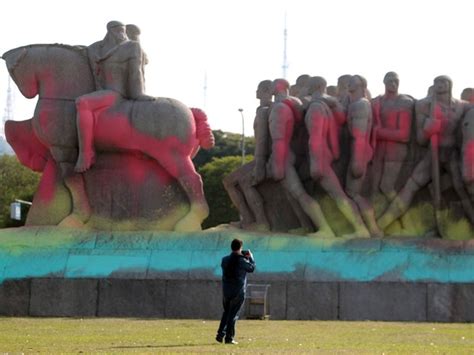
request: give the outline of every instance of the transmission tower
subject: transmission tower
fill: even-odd
[[[204,74],[203,94],[203,109],[206,110],[207,100],[207,69]]]
[[[287,15],[285,11],[284,24],[284,29],[283,33],[284,41],[283,56],[282,75],[285,80],[287,77],[287,72],[289,65],[288,66],[287,55]]]
[[[3,117],[2,116],[2,120],[0,123],[0,136],[4,138],[5,138],[5,134],[4,130],[5,122],[8,120],[13,120],[13,106],[14,102],[13,101],[14,97],[13,96],[13,92],[11,88],[11,80],[9,77],[8,82],[6,104]]]

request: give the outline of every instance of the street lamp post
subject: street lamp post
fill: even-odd
[[[244,165],[245,163],[245,134],[244,119],[243,110],[244,109],[240,108],[237,110],[240,112],[242,121],[242,132],[241,145],[242,157],[242,161],[241,165]]]

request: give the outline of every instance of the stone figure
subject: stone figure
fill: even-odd
[[[367,81],[361,75],[353,75],[349,83],[350,103],[348,107],[348,128],[350,135],[350,159],[348,169],[345,189],[349,197],[354,200],[359,209],[363,219],[369,230],[371,235],[375,237],[383,236],[383,233],[378,226],[375,220],[375,213],[373,207],[367,199],[362,193],[362,189],[367,171],[367,167],[373,156],[374,148],[373,120],[370,102],[365,96],[367,91]]]
[[[439,76],[434,79],[433,95],[417,102],[416,106],[417,138],[420,145],[430,145],[430,150],[416,166],[407,182],[378,221],[379,226],[384,229],[406,212],[416,192],[433,180],[433,190],[435,211],[438,212],[440,201],[440,183],[439,179],[440,169],[445,170],[451,178],[453,186],[461,201],[465,213],[472,224],[474,220],[474,212],[463,184],[459,161],[457,131],[461,120],[467,108],[467,103],[452,97],[452,80],[446,76]],[[438,225],[438,232],[441,233]]]
[[[372,183],[375,190],[380,191],[390,202],[396,195],[397,191],[395,186],[403,165],[408,155],[414,105],[414,100],[408,95],[399,94],[398,90],[399,86],[399,76],[394,72],[387,72],[384,78],[385,93],[372,100],[372,105],[375,127],[376,148],[374,158],[373,180]]]
[[[466,88],[462,91],[460,99],[466,101],[470,103],[474,103],[474,89],[472,88]]]
[[[255,186],[266,180],[266,165],[270,152],[271,140],[268,121],[272,103],[272,92],[273,84],[271,80],[265,80],[259,83],[256,93],[256,97],[260,100],[260,104],[256,111],[256,116],[254,121],[255,149],[254,160],[226,176],[223,181],[224,186],[232,201],[239,211],[242,219],[239,225],[245,229],[269,230],[270,226],[263,207],[263,200]]]
[[[302,124],[303,119],[302,102],[297,98],[289,95],[289,83],[284,79],[276,79],[273,83],[274,103],[271,110],[269,120],[270,133],[272,141],[271,155],[269,159],[268,172],[270,177],[276,181],[280,181],[283,187],[299,204],[303,210],[311,220],[318,230],[313,236],[335,236],[325,217],[318,203],[308,195],[302,184],[295,168],[296,158],[290,146],[295,126]]]
[[[337,97],[337,86],[333,85],[329,85],[328,87],[327,85],[326,91],[328,95],[335,97]]]
[[[140,39],[141,31],[139,27],[133,24],[128,24],[124,27],[126,27],[126,32],[127,36],[130,40],[140,42]],[[142,72],[143,80],[145,83],[145,65],[148,65],[149,63],[148,57],[144,51],[142,49],[142,66],[141,68]]]
[[[28,166],[44,171],[34,205],[39,216],[31,224],[63,224],[69,226],[81,226],[88,222],[92,209],[96,221],[112,221],[102,224],[113,227],[113,216],[121,218],[125,215],[133,219],[127,228],[139,229],[143,220],[152,219],[148,224],[160,229],[182,231],[201,230],[200,222],[208,215],[208,207],[204,197],[201,178],[195,170],[191,158],[201,148],[213,147],[214,139],[205,114],[197,109],[190,109],[175,99],[147,97],[143,92],[142,53],[138,42],[128,40],[125,34],[125,26],[113,20],[108,25],[108,32],[104,39],[86,48],[63,45],[34,45],[17,48],[3,55],[10,73],[23,95],[29,98],[39,96],[34,117],[19,124],[8,122],[6,129],[10,143]],[[96,157],[95,148],[101,153],[100,166],[96,169],[88,169]],[[76,105],[82,157],[77,160],[78,134],[76,128]],[[27,147],[20,145],[31,135],[36,136]],[[77,159],[76,170],[87,171],[83,174],[74,174],[74,164]],[[135,204],[124,210],[119,206],[128,204],[130,200]],[[110,194],[110,201],[103,203],[105,191]],[[150,199],[155,191],[162,195],[158,198]],[[63,195],[63,182],[67,189],[67,195]],[[123,176],[122,181],[115,179],[114,175]],[[88,203],[92,193],[93,204]],[[108,186],[113,182],[121,186]],[[62,173],[58,176],[56,165]],[[114,171],[112,176],[106,171]]]
[[[309,133],[309,148],[310,170],[311,177],[321,185],[321,186],[335,202],[341,212],[351,224],[354,229],[354,234],[346,237],[370,237],[369,232],[362,221],[357,208],[344,192],[337,177],[332,168],[333,161],[338,159],[340,154],[339,147],[338,127],[343,124],[346,118],[343,107],[336,98],[330,96],[325,93],[326,87],[326,82],[324,78],[320,77],[312,77],[309,82],[309,90],[312,94],[311,102],[305,117],[306,126]]]
[[[352,76],[353,75],[345,74],[339,77],[337,81],[337,96],[339,100],[343,106],[346,111],[349,103],[349,83]]]
[[[295,84],[290,87],[289,92],[290,95],[296,97],[300,98],[305,96],[306,94],[304,89],[307,85],[309,78],[310,80],[310,75],[306,74],[303,74],[297,77]]]
[[[82,173],[91,167],[95,159],[94,140],[94,128],[100,112],[120,103],[120,101],[128,99],[133,100],[155,100],[152,96],[145,95],[144,88],[143,65],[143,54],[138,41],[128,41],[125,25],[117,21],[112,21],[107,24],[107,33],[104,39],[88,47],[88,55],[94,75],[97,91],[82,96],[76,99],[78,137],[79,141],[79,155],[75,170]]]

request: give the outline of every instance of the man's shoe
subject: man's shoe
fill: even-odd
[[[225,344],[239,345],[238,344],[238,342],[232,339],[233,340],[225,340]]]
[[[222,343],[223,343],[223,336],[221,336],[217,335],[215,339],[216,339],[217,342]]]

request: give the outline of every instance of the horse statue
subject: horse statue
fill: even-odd
[[[2,57],[6,62],[9,73],[23,95],[28,98],[33,98],[39,95],[33,118],[25,121],[7,121],[5,127],[6,136],[22,163],[35,171],[43,171],[47,166],[48,159],[52,159],[58,166],[62,180],[70,195],[73,210],[58,224],[68,226],[80,226],[87,222],[91,214],[91,209],[84,182],[84,175],[73,172],[78,155],[78,132],[76,126],[76,97],[95,91],[94,81],[87,55],[86,47],[57,44],[38,44],[20,47],[4,53]],[[192,231],[201,229],[201,223],[208,215],[208,206],[204,196],[202,182],[200,176],[196,171],[191,160],[200,148],[210,149],[214,144],[214,139],[205,114],[200,109],[191,109],[174,99],[160,97],[153,101],[137,101],[125,100],[101,113],[94,127],[94,145],[99,152],[129,152],[141,154],[152,159],[178,182],[189,201],[189,210],[174,226],[174,231]]]

